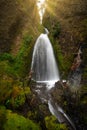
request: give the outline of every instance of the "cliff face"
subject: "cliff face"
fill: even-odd
[[[67,44],[68,47],[64,49],[67,51],[68,51],[72,52],[77,47],[75,46],[79,47],[79,44],[86,41],[87,40],[86,37],[87,30],[86,25],[87,27],[86,23],[87,25],[87,1],[83,0],[70,0],[72,1],[66,0],[66,1],[65,0],[61,1],[57,1],[58,6],[57,6],[56,10],[57,14],[57,18],[58,18],[61,24],[61,30],[62,28],[60,38],[60,43],[64,45],[65,44]],[[72,48],[71,46],[72,44]]]
[[[59,26],[60,31],[58,34],[58,30],[56,34],[56,39],[54,40],[54,44],[56,40],[57,41],[61,48],[62,53],[64,58],[64,62],[65,66],[67,64],[69,68],[71,63],[68,64],[66,63],[68,62],[72,62],[72,59],[74,55],[77,51],[80,45],[81,45],[85,48],[84,46],[87,46],[86,44],[87,40],[87,1],[85,0],[56,0],[55,2],[52,0],[48,0],[48,4],[44,18],[44,23],[46,27],[47,24],[47,26],[50,31],[50,32],[54,33],[55,28],[55,24],[56,26],[59,22],[60,28]],[[87,59],[86,54],[86,50],[84,54],[85,59],[85,63],[87,63],[86,60]]]
[[[53,14],[56,19],[54,20],[54,24],[57,21],[59,21],[61,26],[61,33],[59,39],[60,39],[60,43],[62,46],[61,46],[64,51],[70,51],[70,52],[74,50],[76,47],[77,45],[78,47],[80,42],[85,42],[87,40],[86,36],[87,32],[87,1],[85,0],[56,0],[55,5],[53,0],[48,0],[48,5],[50,9],[51,10],[53,10]],[[45,15],[45,19],[49,19],[47,18],[51,16],[49,15],[52,15],[52,11],[51,11],[47,10],[47,15]],[[67,48],[62,45],[64,45],[67,44]],[[71,46],[72,44],[72,48]]]
[[[11,50],[11,48],[13,45],[14,43],[14,47],[20,46],[18,45],[21,43],[19,43],[23,34],[28,31],[31,32],[29,33],[35,35],[37,31],[36,27],[39,21],[38,14],[36,6],[36,1],[34,0],[33,1],[27,0],[23,1],[19,0],[0,0],[0,53],[5,52],[7,52]]]

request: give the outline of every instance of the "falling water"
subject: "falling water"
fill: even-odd
[[[63,123],[71,125],[70,128],[74,128],[72,129],[76,130],[74,125],[73,123],[68,116],[64,112],[60,106],[56,104],[54,100],[52,98],[50,94],[50,90],[53,86],[54,87],[56,86],[54,85],[56,81],[60,80],[59,75],[59,73],[56,62],[54,55],[54,54],[51,43],[48,37],[49,32],[48,31],[45,27],[45,34],[41,34],[38,38],[35,44],[33,54],[32,60],[31,69],[33,72],[33,77],[32,77],[37,83],[36,87],[34,88],[36,92],[37,92],[39,96],[43,103],[44,102],[48,102],[48,106],[51,113],[57,118],[60,123]]]
[[[53,115],[57,118],[60,123],[64,123],[64,121],[67,125],[69,123],[73,129],[74,130],[76,130],[75,126],[71,119],[69,118],[71,117],[68,117],[61,107],[58,105],[56,104],[58,103],[53,102],[52,99],[53,98],[49,99],[48,103],[49,109],[52,114]]]
[[[59,74],[57,66],[54,55],[51,43],[48,37],[48,36],[46,31],[46,34],[41,34],[38,38],[35,45],[33,55],[31,68],[34,73],[33,75],[33,79],[36,81],[45,82],[52,81],[50,82],[54,81],[58,81],[59,79]]]
[[[46,6],[46,0],[37,0],[37,5],[39,13],[40,18],[40,22],[42,25],[43,17],[45,12]]]

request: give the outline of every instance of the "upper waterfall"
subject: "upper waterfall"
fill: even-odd
[[[37,5],[39,13],[40,18],[40,22],[42,25],[43,17],[45,12],[46,6],[46,1],[48,0],[37,0]]]
[[[37,81],[55,81],[53,80],[58,81],[59,79],[59,74],[56,62],[54,55],[54,54],[51,43],[49,39],[47,34],[41,34],[38,38],[35,44],[33,54],[32,60],[31,69],[34,73],[33,74],[33,79]]]

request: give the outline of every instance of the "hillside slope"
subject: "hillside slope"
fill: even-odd
[[[30,32],[28,33],[35,35],[33,36],[37,35],[38,31],[37,27],[39,22],[39,18],[36,6],[36,1],[34,0],[33,1],[27,0],[23,1],[19,0],[1,0],[0,3],[0,53],[4,52],[8,52],[10,51],[12,46],[13,46],[13,53],[15,53],[19,50],[20,46],[20,42],[23,36],[26,32]],[[16,48],[16,52],[15,50]]]

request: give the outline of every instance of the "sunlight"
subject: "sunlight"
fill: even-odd
[[[48,0],[47,3],[48,6],[46,8],[47,12],[48,12],[52,15],[56,17],[55,10],[56,4],[57,6],[57,1],[53,2],[53,1]]]
[[[39,3],[44,3],[46,1],[44,0],[38,0],[41,2]]]
[[[37,0],[37,5],[39,12],[40,18],[40,22],[42,25],[43,16],[45,12],[46,6],[46,0]]]
[[[56,11],[54,11],[55,7],[54,9],[55,5],[56,7],[57,1],[55,2],[48,0],[37,0],[37,5],[40,18],[40,22],[42,25],[43,17],[46,9],[47,11],[48,12],[54,16],[57,14],[53,13]]]
[[[45,4],[46,0],[38,0],[37,3],[37,5],[39,9],[42,8],[43,5]]]

